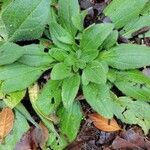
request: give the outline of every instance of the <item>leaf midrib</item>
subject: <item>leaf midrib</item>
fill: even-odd
[[[41,3],[43,0],[41,0],[31,11],[29,14],[24,20],[18,27],[16,30],[11,36],[8,40],[8,41],[12,41],[14,37],[18,32],[22,26],[25,22],[31,15]]]
[[[42,68],[35,68],[35,69],[27,71],[24,73],[16,74],[16,76],[11,77],[11,76],[3,80],[4,81],[8,80],[19,77],[21,75],[25,76],[27,74],[37,71],[41,71],[42,73],[41,69],[42,71]],[[44,69],[43,68],[43,70],[44,70]]]

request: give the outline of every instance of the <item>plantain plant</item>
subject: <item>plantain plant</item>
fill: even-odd
[[[38,115],[49,130],[49,139],[44,149],[53,149],[55,150],[62,149],[76,138],[83,116],[78,96],[82,94],[87,102],[96,112],[109,119],[115,116],[123,122],[130,124],[139,124],[147,135],[150,128],[150,117],[149,115],[150,107],[149,103],[150,99],[150,78],[142,73],[139,69],[150,65],[150,48],[144,45],[139,45],[130,43],[126,44],[119,44],[117,41],[120,34],[128,38],[132,38],[132,33],[141,28],[150,25],[147,19],[150,19],[150,3],[146,0],[142,0],[137,3],[137,0],[114,0],[104,9],[104,14],[112,19],[112,23],[107,23],[93,24],[84,29],[84,19],[87,14],[87,10],[81,11],[77,0],[36,0],[32,1],[28,0],[8,0],[3,2],[0,17],[0,33],[1,37],[0,48],[0,98],[2,99],[3,107],[9,107],[14,109],[16,117],[15,121],[16,125],[11,134],[6,137],[6,142],[0,145],[0,149],[6,149],[11,150],[19,140],[22,134],[27,131],[29,127],[26,119],[36,125],[36,124],[25,108],[21,103],[21,99],[25,96],[27,89],[29,94],[32,106]],[[41,90],[36,81],[42,76],[45,71],[50,73],[50,78]],[[40,44],[34,44],[19,46],[20,41],[28,41],[38,39]],[[17,131],[17,123],[19,119],[22,124],[27,126],[23,130]],[[122,94],[121,98],[115,92],[114,87],[118,89]],[[47,42],[51,43],[46,47],[42,44]],[[13,140],[16,133],[20,136]],[[56,133],[55,125],[60,129]],[[9,142],[10,138],[13,142]]]

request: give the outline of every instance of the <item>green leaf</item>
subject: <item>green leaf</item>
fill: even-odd
[[[62,98],[63,104],[66,109],[69,109],[72,105],[75,98],[78,92],[80,83],[80,76],[77,74],[74,75],[65,79],[64,80],[62,86]]]
[[[57,47],[62,48],[65,50],[70,50],[70,44],[73,44],[73,39],[71,35],[62,27],[56,22],[51,22],[50,25],[50,31],[53,42],[55,43]]]
[[[105,15],[110,17],[110,18],[113,22],[114,23],[116,28],[120,28],[127,24],[131,20],[137,17],[140,14],[140,10],[141,11],[148,0],[142,0],[138,1],[138,2],[137,4],[137,0],[114,0],[105,8],[104,13]]]
[[[61,134],[58,138],[56,135],[57,134],[51,133],[49,134],[49,138],[47,142],[47,146],[54,150],[61,150],[65,148],[68,144],[68,143],[64,136],[62,135]],[[49,148],[48,150],[50,150]]]
[[[17,61],[23,64],[35,67],[48,66],[52,65],[51,64],[54,60],[49,54],[44,52],[44,47],[40,46],[42,45],[34,44],[30,44],[32,45],[28,45],[23,47],[24,49],[24,55]]]
[[[8,37],[6,28],[1,16],[0,17],[0,36],[4,39],[6,40]]]
[[[0,42],[0,65],[10,64],[14,62],[20,58],[23,54],[24,53],[23,48],[17,45],[17,44],[6,42]]]
[[[142,83],[146,83],[150,85],[150,79],[149,77],[145,75],[141,72],[137,70],[122,71],[118,71],[116,70],[110,69],[108,73],[108,78],[111,82],[115,82],[116,80],[121,81],[123,80],[126,81],[132,80],[132,82]]]
[[[149,60],[150,54],[150,48],[142,45],[128,44],[121,44],[111,49],[109,50],[111,51],[104,52],[100,57],[100,59],[106,61],[111,67],[123,70],[128,69],[133,69],[142,67],[150,65],[150,58]]]
[[[49,80],[45,85],[41,91],[36,101],[35,100],[35,105],[36,105],[40,112],[46,116],[51,115],[49,114],[54,114],[57,108],[60,104],[61,100],[61,94],[60,81],[57,81]]]
[[[5,142],[1,144],[0,145],[0,149],[3,150],[12,150],[14,149],[17,142],[19,142],[24,133],[27,132],[28,128],[29,130],[29,126],[25,118],[16,110],[15,113],[15,118],[14,125],[13,129],[7,137],[6,135]]]
[[[150,1],[148,1],[145,5],[143,9],[140,14],[145,15],[147,15],[148,14],[149,16],[150,12]]]
[[[58,115],[60,119],[60,130],[62,134],[66,135],[70,143],[71,142],[76,138],[76,137],[79,130],[81,121],[82,119],[82,115],[81,108],[78,102],[74,102],[72,106],[68,109],[67,110],[63,107],[59,110]]]
[[[58,61],[64,61],[67,57],[68,55],[66,51],[62,49],[58,48],[54,48],[50,49],[49,53],[51,57],[52,57]]]
[[[1,111],[5,106],[6,108],[6,106],[2,99],[0,99],[0,107]]]
[[[133,20],[126,25],[121,32],[122,35],[128,38],[131,38],[132,37],[132,33],[133,33],[138,30],[144,27],[145,27],[149,26],[150,28],[150,16],[148,15],[146,16],[141,16]]]
[[[8,33],[7,33],[7,30],[6,27],[2,19],[2,14],[4,10],[7,8],[8,5],[12,2],[12,0],[3,0],[3,2],[1,2],[2,4],[0,4],[1,6],[0,6],[0,35],[4,40],[7,40],[8,39]],[[2,0],[1,0],[2,1]]]
[[[128,96],[132,97],[132,98],[141,100],[150,101],[150,78],[146,76],[142,73],[138,71],[128,71],[124,72],[113,71],[109,72],[109,77],[114,84],[118,89]],[[116,78],[115,79],[113,82],[112,79],[112,78]]]
[[[73,66],[77,60],[75,54],[73,53],[71,54],[69,54],[67,58],[66,56],[66,60],[65,58],[64,63],[68,66]],[[73,54],[73,55],[72,56],[72,54]]]
[[[84,51],[86,51],[90,49],[97,50],[98,48],[104,41],[107,37],[112,31],[114,27],[113,24],[112,24],[104,23],[106,24],[102,24],[92,25],[83,31],[82,37],[80,41],[80,48]]]
[[[134,82],[132,83],[123,81],[119,81],[121,82],[115,82],[115,84],[119,90],[123,92],[124,94],[133,98],[147,101],[150,101],[150,87],[146,87],[148,86],[142,84],[138,84]]]
[[[6,94],[5,98],[3,98],[3,100],[8,107],[13,108],[18,104],[19,104],[21,100],[22,100],[25,95],[26,91],[25,90],[23,91],[19,91],[11,93],[8,94],[10,95]]]
[[[90,81],[89,81],[85,75],[84,71],[83,70],[81,78],[82,80],[82,84],[84,85],[88,85]]]
[[[115,31],[112,31],[108,37],[107,37],[102,45],[102,48],[105,49],[109,49],[117,43],[118,37],[119,34],[117,30],[113,30]]]
[[[77,29],[80,31],[82,31],[84,28],[83,24],[84,26],[84,19],[87,14],[87,11],[82,11],[81,13],[77,14],[74,15],[74,17],[73,15],[71,19],[73,24],[76,28]]]
[[[68,66],[64,63],[59,63],[57,64],[53,67],[53,68],[51,72],[51,79],[54,80],[61,80],[68,77],[72,75],[71,68],[72,67]]]
[[[23,115],[26,119],[27,120],[32,123],[35,127],[39,128],[40,127],[39,124],[37,124],[31,116],[27,109],[25,107],[22,103],[20,103],[14,108]]]
[[[50,18],[49,23],[50,26],[50,22],[57,22],[58,17],[57,14],[56,7],[59,5],[55,5],[59,3],[57,2],[59,1],[51,0],[51,6],[55,6],[53,7],[50,8],[49,20]]]
[[[103,84],[106,83],[106,76],[108,68],[107,68],[106,64],[96,61],[92,61],[94,62],[89,63],[83,71],[83,73],[87,80],[91,82],[99,84]]]
[[[82,51],[81,58],[80,59],[86,62],[90,62],[96,58],[98,56],[99,52],[98,50],[85,50],[87,51]]]
[[[146,37],[150,37],[150,31],[146,32],[144,36]]]
[[[58,13],[60,20],[61,25],[65,28],[63,29],[67,29],[65,30],[68,31],[71,35],[75,36],[75,35],[77,31],[77,30],[73,24],[71,20],[72,18],[72,16],[74,16],[78,14],[79,14],[80,10],[78,2],[78,0],[59,0],[58,3],[59,6]]]
[[[83,92],[86,99],[86,100],[94,110],[103,116],[107,118],[112,118],[113,116],[113,105],[110,97],[109,90],[106,84],[100,84],[90,83],[87,85],[83,85]]]
[[[49,133],[50,138],[47,142],[47,146],[48,146],[55,150],[60,150],[58,149],[62,150],[62,147],[65,147],[67,144],[63,137],[60,137],[59,135],[56,131],[54,126],[52,122],[52,120],[50,120],[50,117],[46,117],[40,112],[38,107],[37,107],[36,103],[38,96],[39,92],[39,88],[37,84],[36,84],[31,88],[29,88],[29,95],[32,106],[37,114],[40,118],[44,124],[48,129],[50,133],[50,135]],[[46,92],[46,89],[45,90]]]
[[[10,4],[13,0],[2,0],[0,2],[2,3],[1,6],[2,4],[1,10],[2,8],[2,12],[6,7],[6,6]]]
[[[78,59],[80,60],[75,61],[73,65],[73,71],[76,73],[85,68],[86,66],[86,62],[81,59]],[[79,71],[79,69],[80,69],[80,70]]]
[[[35,39],[39,38],[42,34],[44,30],[45,25],[47,24],[50,7],[50,1],[48,0],[36,0],[32,1],[28,0],[24,1],[25,0],[15,0],[7,6],[7,8],[3,11],[2,15],[2,19],[5,25],[6,29],[8,33],[8,40],[11,41],[15,41],[28,40]]]
[[[145,134],[147,134],[150,128],[150,117],[149,113],[150,109],[150,105],[148,103],[137,100],[138,101],[133,101],[131,98],[127,97],[120,97],[116,99],[114,103],[116,109],[114,110],[115,114],[116,115],[118,119],[120,119],[124,122],[130,124],[137,124],[142,127],[143,131],[144,129]]]
[[[53,121],[55,120],[51,120],[55,118],[51,118],[54,116],[44,116],[46,115],[42,113],[39,109],[36,104],[36,102],[38,98],[39,92],[40,92],[39,90],[39,86],[36,84],[28,89],[30,101],[31,103],[33,108],[42,121],[48,129],[50,133],[51,132],[55,133],[58,137],[59,136],[55,129],[55,128],[52,121]]]
[[[1,67],[0,68],[0,80],[2,80],[2,86],[1,88],[3,93],[9,93],[22,90],[26,88],[36,81],[41,75],[45,69],[46,68],[33,67],[27,66],[19,63],[15,63],[13,64]]]

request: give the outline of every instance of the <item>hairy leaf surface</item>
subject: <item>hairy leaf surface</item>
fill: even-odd
[[[24,55],[17,61],[23,64],[35,67],[47,66],[51,66],[51,64],[54,60],[49,54],[44,52],[44,47],[40,46],[42,45],[34,44],[30,44],[32,45],[28,45],[23,47],[24,49]]]
[[[28,0],[24,1],[25,0],[15,0],[6,7],[2,14],[2,19],[6,28],[8,35],[8,40],[11,41],[15,41],[28,40],[35,39],[39,38],[42,34],[45,26],[48,20],[48,18],[50,6],[49,0],[36,0],[32,1]]]
[[[45,69],[45,68],[36,67],[32,67],[18,63],[13,63],[13,64],[1,67],[0,70],[0,80],[4,81],[2,83],[2,84],[1,88],[4,93],[9,93],[22,90],[26,88],[32,84],[38,79]]]
[[[77,74],[74,75],[65,79],[64,80],[62,86],[62,100],[65,108],[68,109],[70,108],[68,107],[71,107],[76,96],[78,92],[80,83],[80,76]]]
[[[126,24],[132,19],[136,18],[140,13],[140,11],[141,11],[148,0],[142,0],[138,1],[138,2],[137,4],[137,0],[113,0],[106,8],[104,11],[105,15],[110,17],[110,18],[113,22],[115,24],[116,28],[120,28],[124,26]]]
[[[133,69],[142,67],[150,65],[150,48],[142,45],[128,44],[121,44],[113,48],[108,51],[103,53],[100,57],[101,59],[106,61],[110,66],[121,70],[129,69]]]
[[[24,49],[18,45],[13,43],[7,42],[0,42],[0,66],[3,65],[10,64],[14,62],[20,58],[24,53]]]
[[[112,31],[114,27],[113,24],[112,24],[104,23],[106,24],[102,24],[92,25],[83,31],[82,37],[80,43],[80,48],[84,51],[86,51],[90,49],[97,50],[98,48],[104,41],[107,37]]]
[[[113,114],[113,107],[110,96],[109,91],[109,90],[106,84],[98,84],[90,83],[87,85],[83,85],[83,92],[85,97],[87,101],[94,110],[103,116],[107,118],[112,118]]]
[[[61,108],[59,111],[60,123],[60,128],[61,132],[67,136],[70,142],[74,140],[76,138],[80,125],[82,117],[82,114],[81,109],[79,103],[75,102],[70,108],[66,110],[65,108]]]
[[[116,98],[115,105],[116,109],[115,110],[115,115],[124,122],[130,124],[137,124],[142,127],[143,131],[144,129],[145,134],[147,134],[150,128],[150,117],[149,115],[150,107],[146,102],[138,101],[140,100],[134,101],[130,98],[128,97],[121,97],[117,99]]]
[[[78,14],[79,14],[79,10],[80,10],[78,2],[78,0],[60,0],[58,1],[59,9],[58,14],[60,18],[61,25],[70,33],[74,36],[75,35],[77,30],[75,26],[73,25],[72,20],[72,16],[74,16]]]
[[[68,66],[64,63],[59,63],[55,65],[52,70],[51,74],[51,78],[54,80],[59,80],[63,79],[72,75],[71,68],[72,67]]]
[[[110,71],[109,74],[109,78],[114,84],[118,89],[128,96],[132,97],[133,98],[146,101],[150,101],[150,78],[146,76],[142,73],[138,71],[125,71],[127,72],[120,71],[122,72],[116,71]]]

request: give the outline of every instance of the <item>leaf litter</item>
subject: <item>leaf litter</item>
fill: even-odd
[[[48,139],[49,134],[48,129],[44,126],[42,122],[40,122],[39,125],[40,128],[35,127],[31,127],[29,131],[23,135],[22,139],[16,144],[15,150],[32,150],[43,149],[46,144],[46,143]]]

